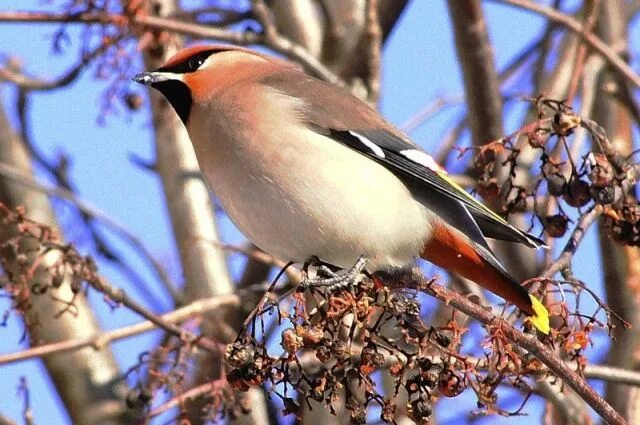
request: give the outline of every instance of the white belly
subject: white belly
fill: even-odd
[[[287,132],[276,122],[271,121],[267,134],[277,135],[276,143],[252,139],[255,132],[241,131],[235,133],[235,140],[224,136],[222,128],[212,128],[190,131],[201,167],[207,181],[232,221],[254,243],[267,252],[284,261],[302,262],[312,256],[341,267],[351,267],[361,254],[369,259],[368,270],[386,269],[406,265],[418,257],[431,230],[427,216],[432,213],[415,200],[405,185],[387,169],[349,148],[301,126],[289,126]]]

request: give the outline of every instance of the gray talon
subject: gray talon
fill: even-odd
[[[302,289],[311,288],[322,288],[327,292],[332,292],[355,285],[359,282],[360,276],[365,267],[367,260],[364,256],[360,256],[356,262],[351,268],[334,272],[324,265],[319,266],[316,272],[316,277],[304,279],[301,283]]]

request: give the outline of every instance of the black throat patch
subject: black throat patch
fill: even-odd
[[[172,106],[186,127],[191,112],[193,101],[190,89],[183,82],[176,80],[169,80],[151,84],[152,87],[161,92]]]

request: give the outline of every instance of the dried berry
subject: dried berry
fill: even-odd
[[[291,414],[298,414],[300,407],[294,399],[288,397],[284,397],[283,402],[284,408],[283,413],[285,416]]]
[[[132,409],[141,408],[147,405],[151,400],[153,396],[151,390],[147,387],[141,387],[132,389],[127,393],[125,401],[128,408]]]
[[[528,196],[526,190],[520,188],[515,192],[515,196],[508,202],[507,210],[512,213],[517,212],[523,212],[527,210],[528,200]]]
[[[304,328],[299,326],[297,328],[297,333],[302,336],[305,347],[315,346],[323,340],[324,336],[324,331],[321,327],[313,326],[308,327]]]
[[[561,174],[553,174],[547,177],[547,186],[549,194],[556,196],[562,196],[566,192],[567,186],[566,178]]]
[[[393,423],[396,417],[396,404],[391,403],[387,401],[386,400],[382,408],[380,416],[380,420],[386,423]]]
[[[410,395],[416,393],[420,391],[421,383],[421,379],[420,375],[414,375],[412,376],[407,378],[405,383],[405,387],[408,394]]]
[[[135,111],[139,110],[142,106],[143,105],[143,101],[142,96],[136,93],[128,92],[124,97],[124,102],[127,108],[131,111]]]
[[[555,114],[552,124],[552,127],[555,133],[562,137],[569,136],[573,131],[573,130],[579,126],[581,122],[581,118],[573,112],[567,111],[560,111]]]
[[[622,190],[619,186],[615,186],[601,187],[592,186],[590,189],[590,193],[595,202],[602,205],[610,204],[619,202],[622,198]]]
[[[451,338],[448,336],[440,332],[436,332],[435,337],[437,343],[441,346],[445,348],[447,348],[451,343]]]
[[[257,386],[262,384],[263,378],[260,374],[260,369],[254,364],[250,364],[237,369],[232,369],[227,375],[227,380],[233,389],[240,391],[246,392],[253,386]]]
[[[544,148],[546,143],[548,140],[548,132],[542,129],[536,129],[536,130],[527,134],[529,143],[532,147],[537,148]]]
[[[401,376],[404,370],[404,366],[402,362],[400,361],[396,361],[398,362],[393,363],[389,369],[390,374],[395,377],[397,377]]]
[[[609,230],[611,236],[620,243],[631,246],[640,246],[640,204],[636,204],[626,205],[618,211],[609,209],[605,211],[604,220],[604,224]]]
[[[238,368],[243,366],[254,362],[255,358],[255,347],[242,341],[238,341],[227,345],[225,349],[225,359],[228,364],[234,368]]]
[[[500,189],[495,178],[491,178],[488,180],[483,180],[485,179],[479,181],[476,187],[476,192],[484,199],[489,201],[494,200],[499,196]]]
[[[409,414],[417,423],[421,423],[432,415],[433,411],[432,404],[425,398],[421,397],[407,404]]]
[[[581,207],[587,204],[591,199],[591,197],[589,189],[589,185],[586,181],[577,179],[572,179],[569,184],[566,192],[563,197],[564,201],[568,204],[573,207]]]
[[[419,369],[423,372],[427,372],[428,371],[432,368],[433,364],[429,358],[425,357],[419,357],[417,361],[417,365]]]
[[[368,344],[368,345],[364,347],[361,353],[361,362],[360,369],[362,373],[368,374],[372,373],[377,369],[384,365],[384,356],[378,352],[376,346],[372,344]]]
[[[566,233],[568,226],[568,219],[565,215],[559,214],[548,216],[543,219],[543,224],[545,232],[551,237],[557,238],[562,236]]]
[[[358,411],[356,412],[351,412],[350,415],[351,424],[354,425],[365,425],[366,423],[366,415],[364,411]]]
[[[438,375],[434,373],[427,373],[422,375],[422,384],[426,387],[432,389],[436,387],[438,383]]]
[[[543,159],[542,173],[547,181],[547,185],[549,193],[554,196],[561,196],[566,192],[567,184],[566,178],[563,174],[559,164],[556,164],[551,161],[544,155],[542,161]]]
[[[329,346],[323,345],[321,345],[316,348],[315,354],[319,361],[323,362],[323,363],[329,360],[331,356],[331,351]]]
[[[614,173],[613,168],[604,154],[598,153],[599,154],[590,153],[587,158],[587,161],[589,165],[589,171],[588,176],[594,187],[603,188],[609,186],[612,184],[614,177]]]
[[[302,347],[303,343],[302,337],[296,334],[295,330],[287,329],[282,332],[281,345],[284,349],[289,355],[293,355]]]
[[[438,389],[441,394],[447,397],[454,397],[460,394],[466,387],[464,380],[454,371],[449,369],[445,369],[439,374],[438,385]]]

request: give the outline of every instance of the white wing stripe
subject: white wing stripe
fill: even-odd
[[[438,164],[435,161],[430,155],[423,151],[414,149],[408,149],[398,152],[402,155],[408,159],[425,167],[434,171],[441,172],[445,172],[443,168]]]
[[[370,140],[362,135],[355,132],[349,131],[349,135],[350,134],[355,137],[363,144],[368,148],[377,156],[381,158],[385,158],[385,155],[383,151],[380,147]]]

